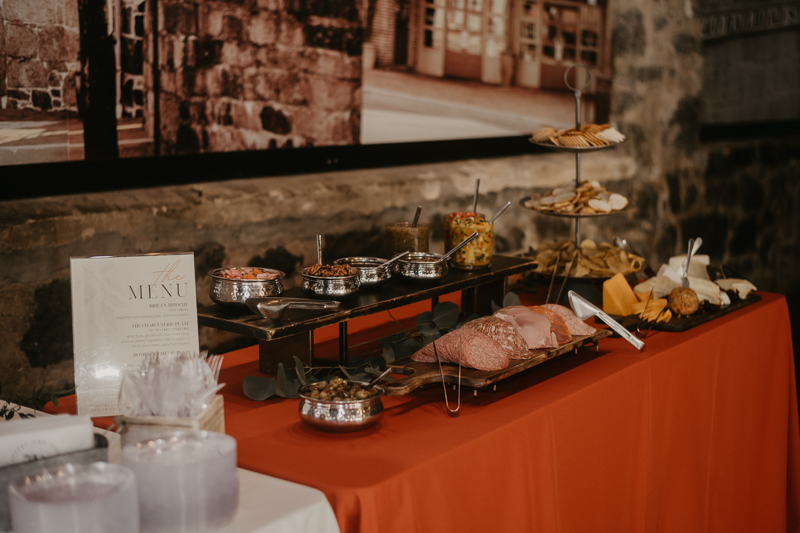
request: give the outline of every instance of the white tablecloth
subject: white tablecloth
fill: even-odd
[[[321,491],[313,488],[239,468],[239,507],[233,522],[216,533],[339,533],[339,527],[329,502]]]
[[[218,533],[340,533],[337,521],[330,505],[324,494],[317,489],[239,468],[239,505],[235,519]],[[102,434],[109,439],[109,462],[119,463],[121,440],[119,434],[95,428],[95,432]],[[21,407],[21,412],[39,417],[51,416],[50,414]],[[0,399],[0,406],[6,403]]]

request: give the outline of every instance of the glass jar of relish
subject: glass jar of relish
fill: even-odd
[[[444,251],[445,253],[452,249],[453,245],[451,241],[451,224],[455,219],[478,218],[484,219],[484,214],[472,212],[452,212],[444,217],[443,225],[444,235]],[[458,245],[458,242],[454,243]]]
[[[466,217],[455,217],[450,221],[448,234],[449,242],[445,245],[448,251],[463,241],[475,231],[479,236],[462,248],[451,257],[450,263],[453,268],[467,270],[488,268],[491,266],[493,246],[493,224],[489,222],[481,215]]]
[[[429,252],[429,226],[426,224],[418,224],[414,227],[411,222],[400,222],[385,225],[386,244],[388,259],[396,255],[405,251],[414,252]]]

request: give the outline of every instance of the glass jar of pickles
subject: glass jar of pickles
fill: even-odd
[[[405,251],[414,252],[429,252],[429,226],[426,224],[418,224],[414,226],[409,222],[400,222],[385,225],[387,254],[389,258]]]
[[[449,242],[445,243],[448,251],[463,241],[474,232],[478,232],[478,237],[473,240],[453,255],[450,260],[452,268],[467,270],[482,269],[491,267],[493,244],[493,224],[485,220],[484,216],[471,214],[475,216],[463,217],[455,217],[450,221],[448,234]]]

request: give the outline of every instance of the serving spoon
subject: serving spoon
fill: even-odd
[[[324,301],[312,299],[281,297],[259,297],[257,298],[249,298],[244,302],[253,312],[276,322],[281,320],[288,309],[297,309],[313,311],[329,311],[336,312],[340,310],[341,303],[337,301]]]
[[[435,261],[437,263],[445,262],[454,254],[473,240],[478,237],[479,233],[474,231],[473,233],[456,246],[442,256],[442,257]]]
[[[509,201],[497,212],[497,213],[488,220],[489,223],[493,223],[511,204],[513,202]]]
[[[392,368],[390,367],[383,372],[364,386],[364,389],[368,389],[370,388],[382,380],[385,376],[391,372]]]
[[[385,262],[381,264],[376,266],[375,268],[385,268],[400,259],[404,257],[410,253],[409,251],[404,251]]]

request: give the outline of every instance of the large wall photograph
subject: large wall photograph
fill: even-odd
[[[282,0],[4,0],[0,23],[0,164],[7,165],[152,156],[500,137],[526,135],[542,126],[570,127],[574,120],[574,95],[564,87],[564,71],[578,62],[588,67],[594,79],[584,94],[583,121],[607,121],[610,86],[610,33],[605,0]]]

